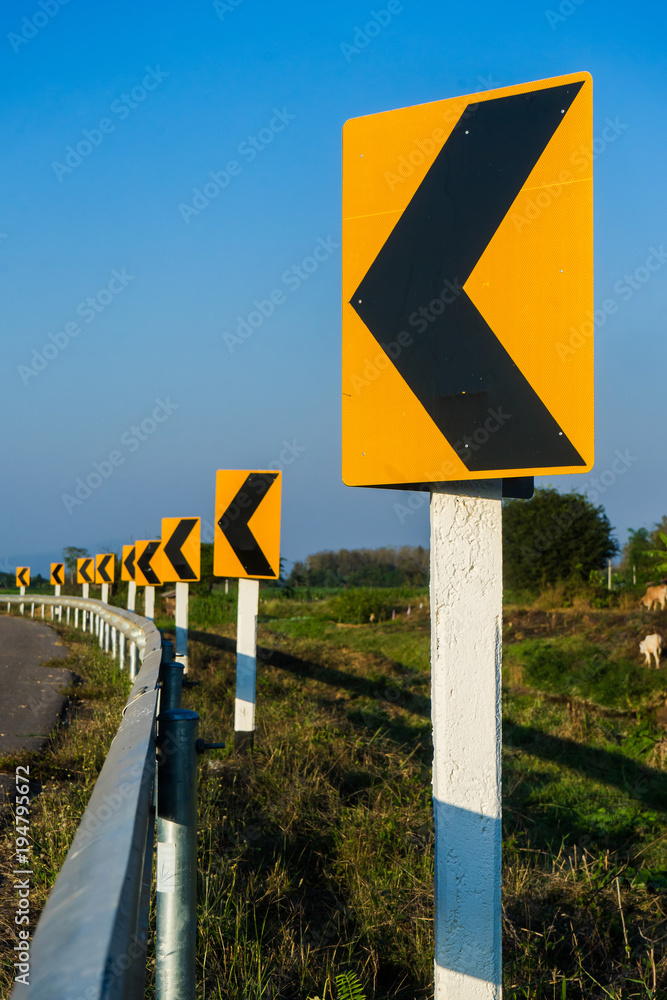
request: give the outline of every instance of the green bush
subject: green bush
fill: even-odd
[[[386,618],[388,613],[388,603],[385,595],[380,594],[377,590],[350,589],[343,592],[331,600],[330,607],[335,618],[340,622],[353,623],[361,623],[368,622],[372,613],[377,621]]]

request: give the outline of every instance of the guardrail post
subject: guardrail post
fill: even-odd
[[[178,709],[161,711],[159,716],[157,810],[157,894],[156,917],[156,1000],[195,1000],[196,886],[197,757],[196,741],[199,716],[193,711]]]
[[[43,621],[45,617],[45,606],[42,602],[41,611],[41,617]]]
[[[164,664],[173,661],[175,657],[175,645],[173,641],[165,638],[161,632],[162,639],[161,642],[161,664]]]
[[[161,663],[160,674],[161,685],[160,698],[160,712],[181,708],[183,684],[184,664],[178,661],[171,661]]]
[[[33,618],[34,620],[35,604],[33,601],[31,604],[31,618]]]
[[[110,626],[111,636],[111,646],[112,658],[115,660],[117,653],[117,630],[115,626]]]
[[[74,613],[74,627],[78,629],[79,608],[75,606]],[[68,609],[68,615],[69,613],[69,607]],[[69,622],[69,618],[68,616],[68,620]]]

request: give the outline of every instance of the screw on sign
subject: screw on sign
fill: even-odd
[[[592,136],[592,80],[587,73],[579,73],[347,121],[343,134],[343,480],[349,485],[431,490],[432,707],[434,726],[433,792],[435,824],[435,1000],[488,1000],[501,997],[500,761],[501,505],[504,479],[521,483],[535,475],[589,471],[593,462],[593,343],[587,341],[563,370],[557,350],[593,307],[592,163],[570,185],[562,181],[576,153]],[[549,205],[528,227],[515,225],[530,200]]]

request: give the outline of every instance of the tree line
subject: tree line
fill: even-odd
[[[554,488],[537,488],[531,500],[506,500],[503,504],[503,572],[505,587],[535,590],[564,581],[587,583],[599,581],[598,573],[606,568],[608,560],[620,556],[615,575],[624,584],[647,584],[667,577],[667,514],[651,528],[630,529],[628,540],[621,550],[603,507],[594,505],[585,495],[576,492],[560,493]],[[427,586],[429,581],[429,550],[421,546],[384,547],[374,548],[322,550],[296,562],[286,579],[281,568],[280,580],[268,582],[267,587],[374,587]],[[202,579],[191,587],[192,593],[209,593],[217,581],[213,574],[213,544],[202,544]],[[77,559],[89,555],[86,549],[70,546],[62,550],[69,581],[74,584]],[[12,589],[15,584],[14,574],[0,572],[0,585]],[[33,578],[33,586],[47,585],[49,581],[38,575]],[[119,577],[119,557],[117,553],[116,562]]]

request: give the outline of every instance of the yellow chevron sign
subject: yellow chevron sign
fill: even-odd
[[[580,151],[592,141],[592,79],[586,72],[348,120],[343,131],[343,479],[349,485],[400,485],[588,471],[593,465],[593,241],[592,164]],[[582,331],[577,351],[562,351],[576,330]]]

